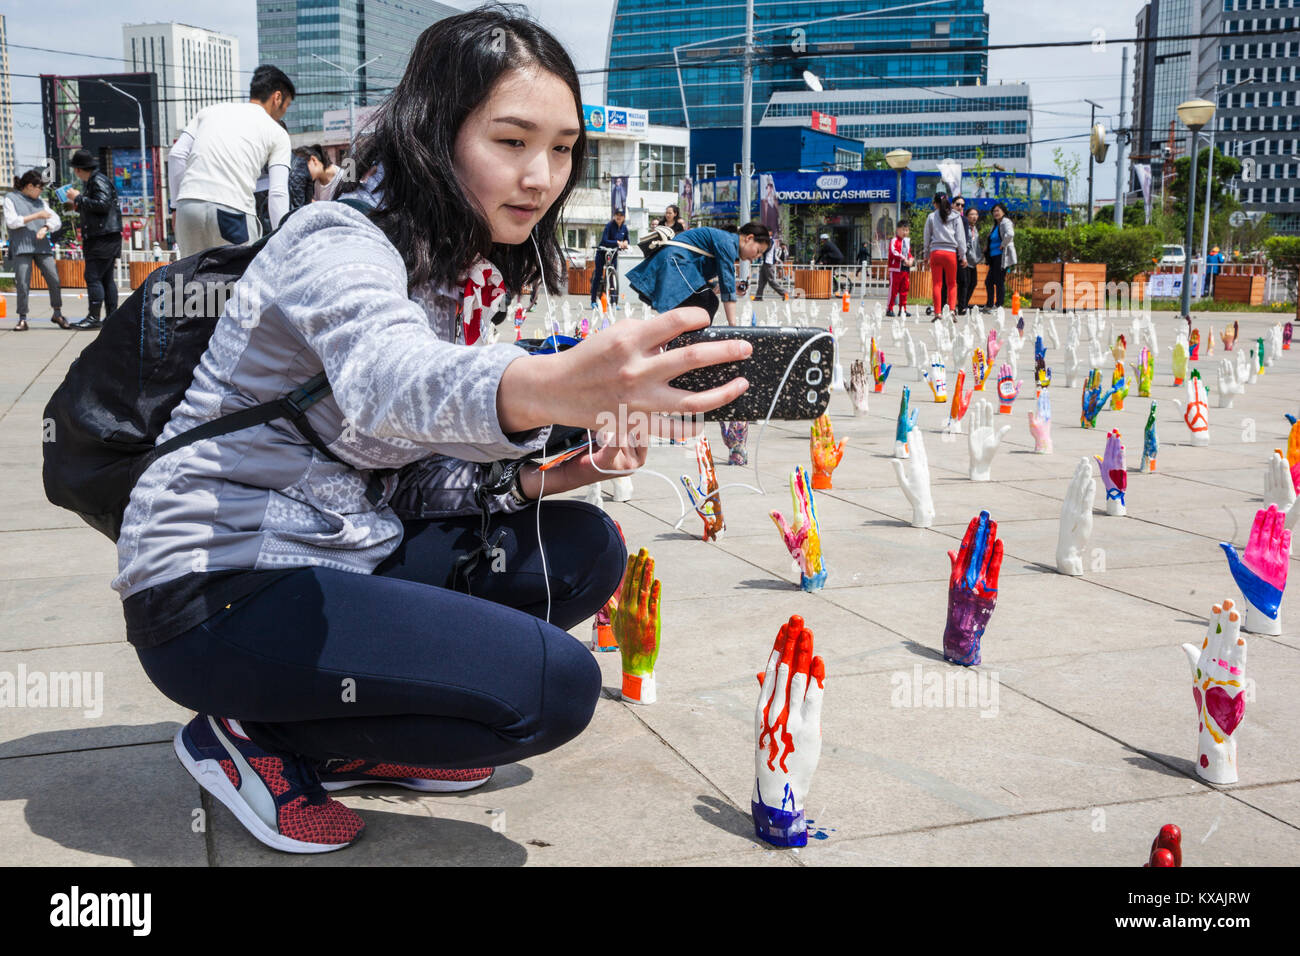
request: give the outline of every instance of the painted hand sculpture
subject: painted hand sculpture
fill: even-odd
[[[696,446],[697,463],[699,476],[697,481],[693,481],[689,476],[681,475],[681,480],[686,490],[692,506],[703,522],[704,527],[702,541],[715,541],[725,532],[725,526],[720,499],[718,492],[719,487],[707,438],[700,436]]]
[[[733,422],[721,422],[721,430],[723,441],[729,451],[728,465],[746,466],[748,462],[746,448],[748,433],[748,422],[733,421]]]
[[[825,672],[823,659],[813,655],[813,635],[796,614],[780,629],[764,672],[758,675],[761,687],[755,714],[756,755],[756,780],[751,806],[756,835],[769,844],[780,847],[801,847],[807,845],[806,799],[821,751],[821,717]]]
[[[870,350],[872,375],[874,383],[874,391],[878,393],[883,392],[884,387],[893,365],[886,365],[884,359],[884,351],[876,349],[876,341],[873,337]]]
[[[1167,824],[1160,830],[1151,847],[1148,862],[1143,864],[1144,868],[1152,867],[1161,868],[1180,868],[1182,863],[1181,840],[1181,830],[1177,825]]]
[[[961,434],[961,421],[969,407],[975,389],[964,390],[965,378],[965,373],[964,369],[958,372],[949,412],[949,416],[943,427],[943,432],[951,434]]]
[[[1293,324],[1289,321],[1283,325],[1282,336],[1282,350],[1290,350],[1290,347],[1293,334]]]
[[[1113,386],[1103,395],[1101,389],[1101,372],[1094,367],[1089,374],[1082,393],[1081,428],[1095,428],[1098,415],[1113,390]]]
[[[910,387],[904,386],[901,397],[896,427],[894,457],[902,459],[908,456],[908,443],[911,433],[915,429],[920,409],[909,409],[910,399]]]
[[[1241,349],[1236,351],[1236,381],[1244,386],[1245,383],[1251,380],[1250,367],[1250,357],[1249,350]]]
[[[1192,329],[1189,336],[1189,357],[1190,361],[1199,361],[1200,336],[1199,329]]]
[[[869,392],[866,367],[861,359],[856,359],[850,364],[849,391],[855,418],[867,412],[869,407],[868,398]]]
[[[1106,351],[1101,344],[1099,338],[1092,338],[1089,343],[1089,347],[1088,364],[1091,369],[1100,369],[1108,365]]]
[[[1110,407],[1111,411],[1118,411],[1123,409],[1124,400],[1129,395],[1129,384],[1124,372],[1123,362],[1116,362],[1112,377],[1112,389]]]
[[[1258,374],[1265,374],[1265,352],[1264,337],[1258,337],[1256,341],[1257,344],[1255,353],[1257,366],[1257,370]]]
[[[976,346],[972,359],[972,380],[973,390],[982,392],[989,373],[989,368],[986,362],[983,350]]]
[[[1206,358],[1214,357],[1214,350],[1215,334],[1213,325],[1209,323],[1205,339],[1206,349]]]
[[[1199,370],[1194,370],[1186,383],[1187,395],[1186,407],[1179,399],[1174,400],[1183,412],[1184,420],[1191,432],[1191,445],[1196,446],[1207,446],[1209,442],[1208,409],[1208,395],[1200,376]]]
[[[1249,632],[1274,636],[1281,634],[1280,605],[1286,584],[1292,532],[1285,525],[1285,515],[1274,503],[1265,510],[1257,511],[1244,555],[1240,557],[1230,543],[1220,543],[1227,557],[1230,571],[1245,601],[1243,628]]]
[[[971,413],[972,419],[968,440],[969,452],[969,478],[973,481],[989,481],[992,460],[998,449],[1001,441],[1011,429],[1011,425],[1005,425],[995,431],[993,424],[994,410],[988,402],[979,400]]]
[[[1077,329],[1072,326],[1067,335],[1065,350],[1066,368],[1066,382],[1067,388],[1073,388],[1079,385],[1083,375],[1083,365],[1079,352],[1079,338]]]
[[[1264,487],[1264,507],[1275,506],[1280,511],[1288,514],[1298,498],[1290,467],[1285,455],[1280,449],[1275,449],[1266,467]]]
[[[1042,359],[1036,360],[1035,375],[1035,383],[1038,389],[1045,389],[1051,386],[1052,372],[1050,368],[1045,367]]]
[[[1126,512],[1125,498],[1127,483],[1127,475],[1125,449],[1118,430],[1113,430],[1108,433],[1104,456],[1094,456],[1101,473],[1107,496],[1106,513],[1112,516],[1124,516]]]
[[[1187,371],[1188,354],[1185,337],[1181,333],[1173,346],[1172,368],[1175,386],[1183,384]]]
[[[612,625],[613,617],[617,610],[617,604],[626,580],[626,573],[619,583],[618,587],[595,617],[589,647],[594,652],[611,652],[619,649]],[[622,535],[621,529],[616,522],[620,535]]]
[[[1058,543],[1056,557],[1058,571],[1064,575],[1077,576],[1083,575],[1093,524],[1092,511],[1096,485],[1088,459],[1080,457],[1063,501],[1058,532]]]
[[[1001,367],[997,387],[997,391],[999,398],[999,414],[1010,414],[1012,405],[1019,393],[1022,386],[1021,381],[1013,381],[1014,373],[1010,365],[1004,363]]]
[[[1144,429],[1143,452],[1139,472],[1154,472],[1156,468],[1156,461],[1158,449],[1157,427],[1156,420],[1157,402],[1151,401],[1148,418]]]
[[[1040,362],[1045,363],[1046,349],[1041,335],[1037,335],[1035,339],[1034,353],[1036,365]]]
[[[826,490],[832,488],[832,474],[842,459],[847,438],[841,440],[836,446],[832,424],[828,417],[824,414],[813,422],[811,429],[810,448],[814,474],[813,479],[813,488]]]
[[[946,379],[946,369],[941,352],[936,351],[933,355],[929,368],[922,368],[922,374],[931,389],[933,398],[936,403],[946,403],[948,399]]]
[[[990,330],[987,339],[987,345],[986,354],[990,367],[995,360],[1001,348],[997,334],[995,330]]]
[[[1132,365],[1133,373],[1138,382],[1138,397],[1150,397],[1150,393],[1154,375],[1154,360],[1153,353],[1145,347],[1140,350],[1138,363]]]
[[[992,521],[987,511],[982,511],[978,517],[971,519],[959,550],[948,552],[951,564],[948,613],[943,640],[945,660],[965,666],[974,666],[980,664],[982,635],[996,604],[998,583],[1003,556],[1003,544],[996,536],[996,522]]]
[[[905,463],[894,458],[891,462],[899,485],[913,510],[911,527],[928,528],[933,524],[935,513],[931,490],[931,482],[923,436],[921,430],[916,430],[910,439],[910,455]]]
[[[818,522],[811,482],[807,472],[797,465],[791,476],[792,514],[791,527],[779,511],[771,511],[770,515],[782,536],[784,544],[797,565],[801,575],[801,588],[807,592],[819,591],[825,584],[827,572],[822,556]]]
[[[1230,784],[1238,781],[1236,738],[1232,736],[1243,720],[1246,701],[1244,691],[1247,644],[1240,635],[1242,620],[1232,600],[1224,600],[1221,605],[1214,605],[1203,644],[1199,648],[1192,644],[1182,644],[1193,674],[1193,693],[1198,715],[1198,753],[1195,772],[1204,779],[1214,784]]]
[[[1111,349],[1112,355],[1116,363],[1123,363],[1125,359],[1127,343],[1124,335],[1120,334]]]
[[[1051,403],[1048,389],[1040,389],[1037,394],[1037,411],[1028,413],[1029,428],[1035,442],[1035,452],[1039,454],[1051,454],[1053,449],[1051,434]]]
[[[1297,494],[1300,494],[1300,423],[1292,419],[1292,425],[1288,438],[1286,457],[1291,470],[1291,474]]]
[[[1239,329],[1238,323],[1234,321],[1233,325],[1225,328],[1221,335],[1223,346],[1225,351],[1232,351],[1234,342],[1237,336]]]
[[[1232,408],[1235,395],[1244,394],[1245,386],[1237,377],[1235,364],[1231,359],[1225,358],[1220,361],[1217,376],[1218,408]]]
[[[622,658],[622,699],[631,703],[650,704],[656,701],[654,670],[660,647],[660,601],[661,585],[654,575],[654,560],[643,547],[635,556],[629,556],[620,598],[612,618],[612,625]]]

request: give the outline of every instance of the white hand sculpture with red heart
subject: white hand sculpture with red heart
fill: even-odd
[[[1241,617],[1231,600],[1224,600],[1221,605],[1214,604],[1205,639],[1200,648],[1192,644],[1183,644],[1193,675],[1193,694],[1198,713],[1199,729],[1196,771],[1203,779],[1216,784],[1230,784],[1238,781],[1236,731],[1244,718],[1246,643],[1241,634]]]

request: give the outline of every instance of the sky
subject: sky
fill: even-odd
[[[989,82],[1029,82],[1033,104],[1033,172],[1054,173],[1053,150],[1057,145],[1081,160],[1081,177],[1074,201],[1086,200],[1087,144],[1090,107],[1082,101],[1089,98],[1102,106],[1097,118],[1110,130],[1117,124],[1120,101],[1121,44],[1114,40],[1132,37],[1142,0],[1092,0],[1084,4],[1065,4],[1048,0],[985,0],[992,44],[1082,39],[1091,41],[1089,47],[993,51],[989,55]],[[177,20],[175,0],[115,0],[111,5],[93,0],[43,0],[39,16],[7,17],[12,74],[109,72],[122,66],[111,61],[122,54],[121,24]],[[525,5],[565,44],[580,71],[603,68],[614,0],[535,0]],[[183,7],[182,22],[234,35],[240,39],[241,69],[251,71],[257,64],[255,0],[197,0]],[[15,75],[11,80],[19,169],[42,164],[44,151],[40,127],[39,80]],[[1095,169],[1095,198],[1114,198],[1115,150],[1112,146],[1107,162]],[[585,100],[600,103],[603,78],[599,73],[583,75]],[[1130,56],[1127,98],[1131,95],[1134,46],[1129,44]],[[67,52],[53,53],[22,49],[20,44]],[[78,25],[75,30],[51,30],[58,23]],[[467,9],[473,2],[450,0],[452,5]]]

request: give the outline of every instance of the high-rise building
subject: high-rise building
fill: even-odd
[[[257,0],[259,62],[273,64],[290,76],[299,94],[285,119],[291,134],[322,130],[324,111],[349,108],[349,91],[355,92],[355,106],[379,103],[401,77],[418,36],[432,23],[462,11],[434,0]]]
[[[159,100],[159,143],[168,147],[199,110],[211,104],[246,99],[248,83],[239,77],[239,42],[236,37],[194,26],[173,22],[123,25],[123,58],[132,72],[153,72],[157,77]]]
[[[954,0],[918,8],[909,0],[791,0],[791,2],[755,2],[755,48],[752,121],[757,122],[773,93],[805,90],[804,70],[818,76],[825,90],[964,86],[987,83],[988,20],[982,0]],[[744,0],[723,0],[706,4],[690,0],[617,0],[611,23],[606,101],[615,105],[648,109],[651,124],[700,127],[739,126],[742,122],[744,80],[742,61],[746,8]]]
[[[942,159],[957,159],[968,169],[981,158],[986,165],[1010,172],[1029,172],[1032,110],[1029,86],[1025,83],[988,86],[899,88],[776,92],[768,103],[760,126],[810,126],[814,111],[834,119],[837,134],[862,141],[867,150],[883,152],[903,147],[912,153],[911,169],[932,171]]]
[[[1295,187],[1300,175],[1300,58],[1300,0],[1204,0],[1204,32],[1230,34],[1257,30],[1268,31],[1263,35],[1215,38],[1201,54],[1202,91],[1207,93],[1216,82],[1224,89],[1244,80],[1248,82],[1220,95],[1215,116],[1217,147],[1223,152],[1253,163],[1253,175],[1239,185],[1239,198],[1246,212],[1269,213],[1271,226],[1277,233],[1300,234],[1300,191]]]
[[[16,174],[16,161],[14,137],[14,128],[7,42],[6,17],[0,13],[0,188],[7,188],[11,185]]]
[[[1201,0],[1149,0],[1136,17],[1138,40],[1155,38],[1154,42],[1139,42],[1134,77],[1133,117],[1134,121],[1133,159],[1138,162],[1152,162],[1154,175],[1158,177],[1166,170],[1172,176],[1172,165],[1165,165],[1162,148],[1169,145],[1172,123],[1173,143],[1171,158],[1186,151],[1186,129],[1178,122],[1177,105],[1198,95],[1195,88],[1199,75],[1197,59],[1199,47],[1195,40],[1162,40],[1157,38],[1188,36],[1199,32],[1201,24]]]

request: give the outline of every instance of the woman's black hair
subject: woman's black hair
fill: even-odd
[[[1000,200],[992,206],[990,212],[994,209],[999,209],[1003,212],[1004,218],[1009,215],[1008,211],[1004,204]]]
[[[513,8],[494,4],[438,21],[425,30],[417,40],[402,79],[376,112],[369,131],[355,146],[353,155],[358,172],[383,165],[382,200],[371,218],[396,247],[406,264],[410,289],[431,280],[450,286],[481,255],[500,268],[506,287],[515,289],[542,279],[550,291],[558,294],[564,260],[559,239],[559,219],[566,201],[582,175],[587,141],[583,127],[580,83],[573,62],[555,36]],[[486,216],[456,176],[454,158],[456,138],[468,115],[485,101],[498,81],[511,70],[541,69],[561,79],[572,91],[578,137],[572,148],[569,179],[533,231],[541,261],[531,241],[516,245],[494,244]],[[342,184],[340,195],[360,187],[356,180]]]
[[[951,202],[946,194],[939,193],[934,196],[934,204],[940,215],[940,221],[945,222],[949,220],[952,210]]]
[[[14,178],[13,190],[20,190],[32,185],[43,185],[44,181],[43,174],[40,169],[34,168],[24,172],[21,176]]]
[[[772,239],[769,229],[763,224],[756,222],[748,222],[740,227],[738,231],[739,235],[747,235],[751,236],[755,239],[766,243],[770,246]]]
[[[665,210],[672,210],[674,214],[673,222],[670,227],[677,233],[685,231],[685,226],[682,220],[680,208],[675,204],[669,204]]]

